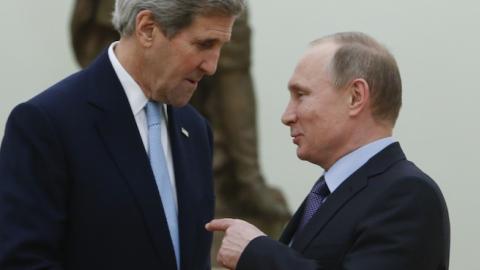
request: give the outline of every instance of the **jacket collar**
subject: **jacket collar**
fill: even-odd
[[[395,163],[406,158],[398,142],[388,146],[373,157],[343,182],[326,200],[304,228],[295,238],[292,244],[292,248],[301,252],[305,249],[318,233],[320,233],[325,226],[345,204],[358,193],[368,186],[368,179],[374,176],[382,173]],[[287,244],[291,241],[303,212],[305,200],[294,215],[281,237],[280,241]]]

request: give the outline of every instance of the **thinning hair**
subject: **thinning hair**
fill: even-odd
[[[394,57],[386,48],[371,37],[361,32],[344,32],[333,34],[316,40],[311,43],[312,47],[328,41],[332,41],[339,46],[332,58],[328,68],[333,84],[336,89],[342,89],[346,87],[354,80],[360,78],[365,80],[368,84],[370,90],[372,114],[375,119],[382,121],[388,121],[394,125],[396,121],[402,104],[402,86],[400,73]]]
[[[196,16],[212,16],[216,15],[225,16],[238,16],[244,8],[244,0],[116,0],[112,20],[113,25],[121,36],[130,36],[135,30],[136,17],[139,12],[143,10],[148,10],[152,12],[156,21],[165,35],[170,38],[174,36],[182,29],[189,26]]]

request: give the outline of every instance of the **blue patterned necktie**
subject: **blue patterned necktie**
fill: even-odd
[[[168,173],[167,165],[161,138],[161,126],[164,118],[163,115],[163,106],[153,101],[149,101],[146,106],[146,114],[147,118],[149,147],[148,151],[150,162],[161,199],[167,221],[170,234],[176,258],[177,269],[180,269],[180,249],[178,223],[178,216],[173,194],[174,190]]]
[[[309,194],[307,198],[306,204],[305,206],[303,215],[296,232],[297,235],[301,231],[320,207],[326,198],[330,193],[330,192],[326,183],[323,175],[315,184]]]

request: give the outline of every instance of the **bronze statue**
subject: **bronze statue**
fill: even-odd
[[[216,207],[216,217],[232,217],[245,219],[254,224],[270,235],[275,236],[279,235],[284,225],[291,218],[285,199],[280,191],[267,185],[260,171],[257,152],[256,107],[252,79],[250,72],[250,39],[251,33],[247,19],[248,13],[244,13],[236,22],[233,29],[231,42],[224,46],[216,74],[202,80],[191,102],[211,123],[214,134],[214,176],[217,200]],[[83,67],[87,66],[103,48],[120,37],[111,24],[111,15],[115,0],[76,0],[71,25],[72,43],[78,63]],[[220,236],[216,234],[216,239],[213,247],[215,251],[219,245]]]

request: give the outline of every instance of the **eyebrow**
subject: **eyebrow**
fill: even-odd
[[[216,42],[220,40],[217,38],[206,38],[201,37],[194,39],[198,42]]]
[[[212,43],[216,44],[221,43],[227,43],[231,41],[229,40],[225,40],[218,38],[200,38],[196,39],[196,42],[199,43]]]
[[[290,92],[305,91],[305,88],[300,85],[297,83],[289,83],[288,85],[288,89]]]

